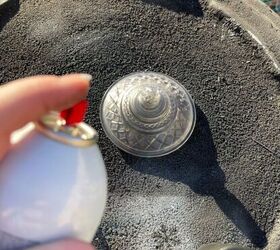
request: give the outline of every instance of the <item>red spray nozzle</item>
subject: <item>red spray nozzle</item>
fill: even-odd
[[[66,121],[66,125],[71,125],[79,123],[83,121],[88,105],[88,101],[87,100],[83,100],[72,107],[68,109],[64,110],[60,113],[60,116]]]

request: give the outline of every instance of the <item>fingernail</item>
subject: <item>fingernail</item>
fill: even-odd
[[[80,77],[88,81],[91,81],[93,79],[92,75],[83,73],[84,74],[79,74]]]

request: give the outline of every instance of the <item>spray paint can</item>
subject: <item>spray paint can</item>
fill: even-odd
[[[30,123],[24,128],[12,134],[12,147],[11,151],[0,164],[0,249],[22,249],[30,246],[68,237],[79,239],[87,242],[91,241],[98,227],[105,208],[107,193],[107,177],[103,159],[97,144],[98,133],[92,128],[83,122],[65,126],[65,120],[56,112],[52,112],[37,123]]]

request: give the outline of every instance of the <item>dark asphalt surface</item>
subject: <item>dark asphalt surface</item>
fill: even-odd
[[[25,0],[13,1],[13,5],[0,9],[0,83],[29,75],[42,74],[64,74],[70,72],[90,72],[94,78],[93,85],[89,94],[90,106],[86,120],[100,132],[100,146],[105,159],[109,177],[109,198],[106,213],[94,243],[101,249],[197,249],[201,244],[214,241],[235,242],[256,248],[265,247],[269,233],[279,212],[280,159],[279,134],[280,108],[280,77],[273,75],[271,64],[261,49],[237,26],[221,15],[208,10],[204,1],[162,0],[60,0]],[[183,148],[171,155],[157,159],[142,159],[130,156],[118,150],[105,136],[99,120],[99,104],[106,89],[118,78],[132,72],[143,70],[165,73],[177,79],[190,91],[197,105],[198,116],[197,125],[192,137]]]

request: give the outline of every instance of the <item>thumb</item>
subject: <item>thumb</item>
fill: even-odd
[[[52,243],[36,247],[27,249],[25,250],[95,250],[95,248],[93,246],[83,242],[76,240],[68,239],[70,240],[65,240]]]

